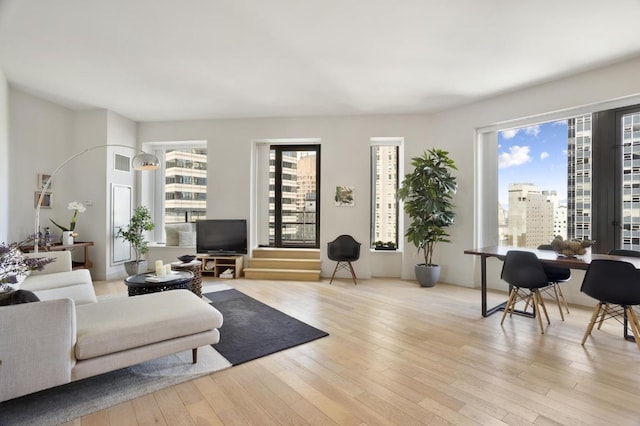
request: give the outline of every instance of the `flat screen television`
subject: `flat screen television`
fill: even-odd
[[[202,254],[234,255],[239,254],[247,254],[247,228],[245,219],[207,219],[196,221],[196,245],[197,253]]]

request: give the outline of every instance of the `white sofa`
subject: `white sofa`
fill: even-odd
[[[114,297],[98,302],[88,270],[72,270],[70,252],[30,253],[31,257],[55,256],[57,261],[45,266],[45,270],[28,276],[19,288],[35,293],[41,301],[0,307],[0,402],[45,389],[132,365],[192,348],[193,362],[197,362],[197,348],[219,342],[219,329],[223,320],[221,313],[188,290],[175,290],[130,297]]]

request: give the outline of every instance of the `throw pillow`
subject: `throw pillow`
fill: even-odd
[[[196,233],[194,232],[182,232],[182,231],[178,233],[179,241],[179,246],[192,246],[190,247],[196,246]]]
[[[176,224],[165,224],[165,246],[179,246],[179,237],[178,232],[187,232],[192,231],[192,225],[189,223],[180,223]]]
[[[40,300],[33,292],[25,290],[18,290],[14,291],[0,294],[0,306],[6,306],[24,303],[35,302]]]

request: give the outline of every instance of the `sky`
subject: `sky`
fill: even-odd
[[[567,120],[562,120],[514,129],[510,129],[498,132],[499,177],[499,201],[505,209],[508,209],[508,188],[510,183],[531,183],[543,190],[556,190],[558,194],[561,205],[566,205],[567,195]]]

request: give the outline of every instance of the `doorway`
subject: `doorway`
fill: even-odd
[[[269,171],[268,246],[279,248],[319,248],[320,222],[320,145],[269,145]]]

